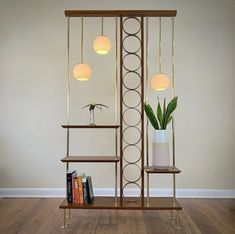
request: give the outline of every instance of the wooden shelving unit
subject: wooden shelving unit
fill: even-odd
[[[99,197],[95,197],[94,202],[93,204],[74,204],[68,203],[66,199],[61,203],[60,208],[63,209],[94,209],[123,210],[180,210],[182,209],[179,203],[174,198],[168,197],[170,198],[162,197],[151,197],[148,205],[147,200],[146,200],[142,206],[141,200],[140,198],[132,197],[126,197],[121,205],[120,199],[119,197],[116,205],[113,198],[114,197],[105,197],[97,196]]]
[[[177,174],[181,172],[178,168],[171,166],[173,167],[163,168],[158,168],[151,166],[145,166],[144,168],[146,173],[150,173],[154,174],[152,173],[161,174]]]
[[[145,155],[145,145],[148,148],[148,142],[145,144],[145,135],[148,140],[148,134],[146,125],[144,119],[145,86],[149,84],[148,78],[145,82],[145,67],[148,67],[145,62],[147,55],[144,50],[148,43],[145,37],[145,24],[149,17],[171,17],[174,26],[174,21],[177,11],[173,10],[106,10],[90,11],[92,10],[66,10],[65,15],[67,19],[68,61],[67,96],[67,124],[61,127],[67,130],[67,155],[60,160],[66,164],[66,171],[69,170],[70,163],[107,163],[115,165],[115,196],[109,197],[95,197],[93,204],[74,204],[68,203],[66,197],[59,208],[64,210],[64,223],[63,228],[67,227],[66,217],[70,217],[70,210],[73,209],[97,209],[120,210],[163,210],[176,211],[177,228],[179,228],[179,211],[183,209],[176,199],[176,187],[175,176],[181,172],[175,165],[175,155],[174,122],[174,118],[172,122],[173,144],[173,166],[168,168],[157,168],[149,166],[148,153],[148,149]],[[115,91],[115,124],[105,125],[90,125],[70,124],[70,29],[70,17],[113,17],[116,21],[115,48],[116,68]],[[69,151],[70,139],[70,129],[89,129],[93,130],[102,129],[113,129],[115,132],[115,154],[110,156],[72,156]],[[154,174],[168,174],[173,176],[173,197],[150,197],[149,190],[149,176]],[[124,171],[128,165],[136,165],[140,170],[140,177],[135,180],[128,181],[124,175]],[[124,47],[124,42],[129,35],[137,39],[141,47],[133,52]],[[135,147],[139,153],[139,159],[134,162],[128,161],[124,156],[124,151],[129,147]],[[129,197],[124,195],[125,187],[130,184],[137,185],[140,190],[140,197]],[[135,110],[140,116],[140,121],[136,124],[130,124],[125,120],[125,116],[130,110]],[[140,100],[138,104],[134,106],[127,105],[124,97],[129,91],[138,96]],[[124,79],[127,74],[136,75],[140,82],[135,88],[127,86]],[[135,56],[139,61],[139,66],[134,70],[128,69],[125,58],[128,56]],[[140,135],[139,140],[133,143],[126,140],[125,135],[128,129],[136,130],[138,136]],[[129,19],[134,20],[139,24],[139,28],[136,33],[130,32],[124,26]],[[120,195],[117,194],[117,186],[118,182],[117,173],[118,165],[119,167],[120,181]],[[120,62],[117,61],[118,45],[117,47],[118,40],[120,45]],[[174,79],[174,64],[172,64],[172,79]],[[174,80],[172,83],[172,95],[174,95]],[[147,184],[145,187],[145,173],[147,176]],[[69,216],[66,215],[66,210],[69,210]],[[147,198],[145,195],[145,189],[147,189]],[[174,43],[172,38],[172,52]],[[120,30],[116,29],[119,24]],[[119,156],[117,150],[120,149]],[[119,74],[117,66],[119,66]],[[119,86],[119,94],[117,92]],[[118,142],[118,135],[119,137],[119,145]],[[120,35],[117,35],[118,31]]]
[[[116,162],[116,163],[120,161],[120,157],[112,156],[69,156],[61,159],[62,162],[66,162],[70,163],[75,162],[80,162],[88,163],[86,162],[103,163],[109,163]]]
[[[120,125],[62,125],[62,128],[65,128],[69,129],[74,128],[78,128],[93,129],[105,129],[107,128],[116,129],[120,127]]]

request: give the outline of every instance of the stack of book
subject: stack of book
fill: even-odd
[[[80,204],[89,203],[89,204],[93,203],[94,199],[94,195],[93,190],[92,181],[90,176],[86,176],[84,173],[79,175],[78,176],[76,170],[72,171],[68,171],[67,174],[67,199],[68,203]]]

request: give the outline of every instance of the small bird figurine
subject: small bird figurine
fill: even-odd
[[[87,107],[89,107],[90,116],[89,121],[90,119],[90,125],[92,125],[92,126],[96,125],[95,122],[95,117],[94,112],[95,108],[97,108],[101,110],[101,112],[103,107],[108,108],[109,108],[109,107],[103,104],[93,103],[86,105],[83,107],[81,108],[83,109]]]

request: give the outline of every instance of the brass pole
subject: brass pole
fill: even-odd
[[[148,22],[148,17],[146,17],[146,77],[145,96],[146,94],[145,100],[148,104],[149,100],[148,89],[149,85],[148,76],[149,76],[148,72],[149,64],[148,58],[149,50],[149,43],[148,34],[149,36],[148,27],[149,23]],[[146,163],[148,167],[149,165],[149,121],[147,117],[146,124]]]
[[[115,17],[115,123],[117,126],[118,122],[118,93],[117,95],[118,89],[118,71],[117,52],[117,33],[118,19],[119,18]],[[115,162],[115,206],[117,206],[117,162]],[[117,158],[117,146],[118,148],[117,142],[118,138],[117,140],[118,135],[117,128],[115,128],[115,155]]]
[[[118,27],[118,19],[119,18],[115,17],[115,123],[117,126],[118,122],[118,63],[117,59],[118,59],[117,51],[118,51],[117,45]],[[116,148],[118,147],[117,142],[118,135],[117,128],[115,130],[115,155],[117,158],[117,153],[118,149]]]
[[[123,96],[122,98],[123,92],[123,41],[122,43],[123,37],[123,17],[120,17],[120,56],[120,78],[120,105],[120,111],[119,109],[120,117],[120,143],[119,141],[120,147],[120,176],[120,205],[124,204],[123,203],[123,115],[122,117],[123,111]]]
[[[149,173],[147,173],[147,206],[149,206],[149,199],[150,201],[149,195],[150,197],[149,192]]]
[[[67,125],[69,125],[70,121],[70,17],[67,17]],[[66,155],[68,158],[69,154],[69,141],[70,135],[69,128],[67,128],[67,146]],[[66,169],[67,171],[69,170],[69,166],[68,161],[66,165]]]
[[[115,206],[117,206],[117,162],[115,162]]]
[[[67,228],[68,226],[66,222],[66,209],[63,209],[63,225],[60,227],[63,229]]]
[[[174,58],[175,50],[174,45],[175,47],[174,36],[174,29],[175,31],[174,24],[174,17],[172,17],[172,40],[171,44],[172,48],[172,99],[175,95],[175,87],[174,83],[175,63]],[[172,122],[172,138],[173,156],[173,167],[175,167],[175,124],[174,117],[173,115]],[[175,174],[173,174],[173,196],[175,199],[176,195],[176,181]]]

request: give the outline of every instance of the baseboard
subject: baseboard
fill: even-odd
[[[0,197],[46,197],[53,197],[57,198],[60,197],[65,197],[65,188],[0,188]],[[177,194],[176,194],[178,198],[235,198],[235,189],[230,189],[232,190],[226,189],[177,189]],[[168,197],[172,196],[172,189],[150,189],[150,196],[159,197]],[[96,196],[114,196],[114,188],[94,188],[94,192]],[[127,189],[126,192],[126,196],[138,196],[138,189]]]

